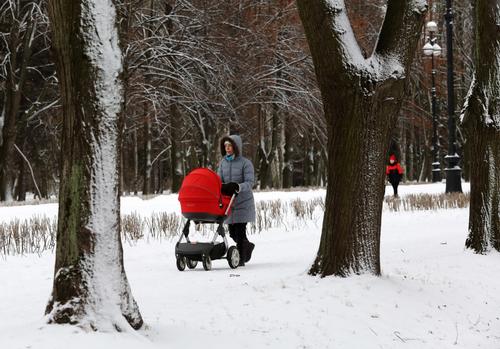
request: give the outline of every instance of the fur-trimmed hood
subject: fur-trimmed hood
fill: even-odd
[[[231,135],[229,136],[225,136],[221,139],[220,143],[221,155],[223,156],[227,155],[226,154],[224,143],[229,140],[232,144],[235,156],[236,157],[241,156],[242,154],[242,141],[240,136],[238,135]]]

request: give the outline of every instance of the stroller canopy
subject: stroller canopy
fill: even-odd
[[[225,212],[230,201],[230,197],[221,194],[221,190],[222,182],[219,176],[213,171],[207,168],[200,168],[192,171],[184,178],[179,194],[178,200],[180,201],[182,214],[189,219],[212,222],[225,218]]]

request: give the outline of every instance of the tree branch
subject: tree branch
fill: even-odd
[[[30,171],[34,185],[37,191],[38,196],[41,201],[42,198],[41,193],[37,184],[32,167],[28,159],[18,147],[15,143],[14,145],[15,149],[16,149],[27,164],[30,170]]]
[[[361,68],[364,68],[366,61],[355,38],[350,22],[348,18],[344,0],[297,0],[298,9],[309,42],[316,71],[326,72],[326,76],[318,77],[319,84],[338,79],[341,77],[348,78],[350,74],[355,73]]]
[[[404,64],[405,71],[409,67],[407,63],[409,61],[408,56],[414,51],[413,46],[418,42],[414,38],[420,36],[423,23],[427,9],[427,4],[426,0],[388,0],[387,10],[379,37],[375,50],[374,55],[379,56],[394,57]]]

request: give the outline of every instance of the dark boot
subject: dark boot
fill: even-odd
[[[244,251],[242,242],[237,244],[237,249],[239,253],[240,257],[239,263],[238,266],[245,266],[245,260],[243,256]]]
[[[249,262],[251,258],[252,253],[254,249],[255,245],[247,240],[248,241],[244,241],[242,245],[244,246],[244,253],[245,251],[244,260],[245,262]]]

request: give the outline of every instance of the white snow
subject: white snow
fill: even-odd
[[[50,253],[0,259],[0,348],[16,349],[21,348],[54,349],[71,347],[77,349],[102,348],[267,348],[500,348],[500,278],[500,254],[476,255],[464,249],[468,220],[468,208],[437,211],[397,212],[383,211],[381,251],[382,278],[365,275],[343,279],[331,277],[322,279],[305,274],[318,249],[321,226],[321,212],[315,212],[316,220],[302,222],[303,230],[287,230],[276,228],[249,237],[257,245],[252,260],[246,267],[231,270],[224,259],[213,261],[213,271],[205,272],[199,265],[196,270],[176,271],[173,241],[151,242],[140,241],[136,246],[125,246],[125,265],[131,286],[147,326],[138,332],[86,332],[71,325],[45,325],[43,313],[51,289],[54,255]],[[176,195],[167,195],[144,201],[134,198],[124,198],[124,211],[136,211],[146,216],[157,210],[177,211]],[[299,197],[305,199],[324,195],[324,189],[304,192],[264,192],[255,194],[257,200],[278,199],[286,201]],[[412,193],[443,193],[445,184],[400,185],[400,196]],[[17,208],[21,211],[56,212],[53,205],[0,208],[0,216],[13,218]]]
[[[375,79],[381,81],[388,79],[390,77],[394,79],[400,79],[404,78],[405,70],[400,57],[395,54],[389,55],[383,55],[375,54],[368,59],[368,63],[372,69],[371,69]]]
[[[160,195],[150,199],[144,200],[136,196],[126,196],[121,198],[121,215],[135,213],[149,217],[152,213],[165,212],[176,212],[180,213],[180,205],[176,195]],[[58,209],[58,204],[45,204],[41,205],[33,205],[11,206],[0,207],[0,222],[8,222],[16,218],[21,220],[28,219],[34,215],[41,216],[45,216],[51,218],[57,215]],[[303,200],[309,200],[318,197],[324,197],[326,192],[324,188],[315,190],[299,191],[262,191],[255,193],[256,201],[274,200],[279,199],[283,201],[287,201],[299,198]],[[405,185],[403,184],[398,187],[398,195],[403,196],[410,194],[439,194],[445,192],[445,180],[440,184],[419,184]],[[463,181],[462,186],[464,192],[470,191],[470,184]],[[385,188],[385,195],[392,195],[392,187],[388,184]]]
[[[427,7],[428,5],[426,0],[413,0],[411,4],[413,7],[413,12],[417,13],[415,14],[420,14],[425,12],[426,10],[427,12]]]

